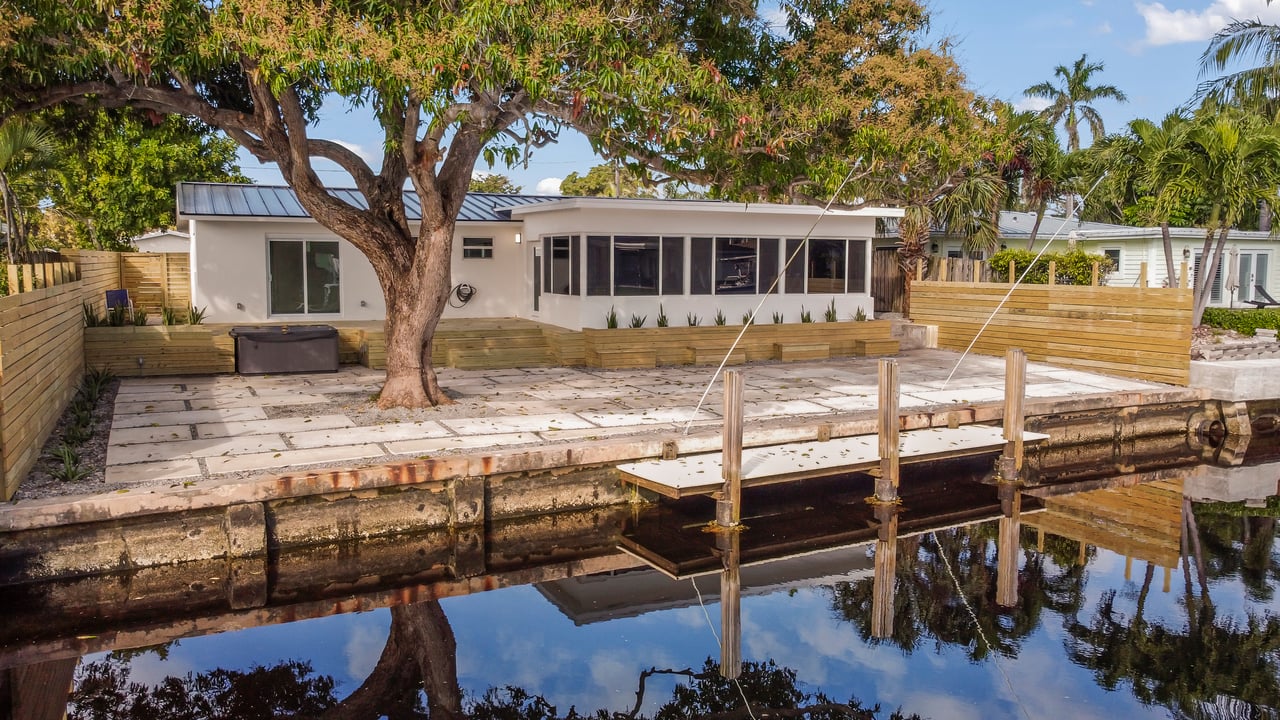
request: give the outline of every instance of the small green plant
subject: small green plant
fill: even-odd
[[[188,308],[187,324],[192,325],[201,325],[207,313],[207,306],[205,307],[198,308],[191,304]]]
[[[690,312],[687,315],[687,323],[689,327],[696,327],[700,325],[701,319],[700,317]]]
[[[742,325],[751,325],[754,319],[752,313],[748,311],[743,314],[742,319]]]
[[[606,315],[606,327],[610,329],[614,329],[618,328],[618,317],[615,307],[611,306],[610,310]]]
[[[87,427],[92,425],[94,417],[94,405],[88,403],[83,405],[77,404],[73,405],[71,409],[71,417],[74,424],[79,427]]]
[[[91,304],[87,302],[82,302],[82,309],[84,327],[99,327],[106,324],[106,318],[98,315],[93,308]]]
[[[721,310],[717,310],[716,316],[714,318],[714,324],[718,326],[723,326],[727,324],[727,319]]]
[[[93,428],[92,424],[86,425],[73,424],[66,427],[63,434],[63,441],[66,446],[80,447],[93,437]]]
[[[629,321],[629,328],[642,328],[647,319],[647,316],[639,316],[635,314],[632,314]]]
[[[132,324],[136,326],[146,326],[148,318],[147,313],[143,310],[136,308],[133,310]]]
[[[121,327],[126,325],[128,319],[127,308],[123,306],[116,306],[108,309],[105,319],[105,325],[112,327]]]
[[[657,327],[661,327],[664,328],[669,326],[669,321],[668,317],[665,313],[664,307],[661,303],[660,306],[659,313],[656,319]]]
[[[838,322],[838,313],[836,309],[836,304],[833,298],[830,304],[824,313],[824,318],[826,322]]]
[[[56,479],[66,482],[78,482],[89,476],[91,471],[80,464],[79,452],[75,448],[64,443],[53,450],[51,454],[52,458],[62,464],[51,471],[51,475]]]
[[[167,306],[163,306],[161,309],[161,321],[163,325],[170,326],[179,324],[179,318],[176,310]]]
[[[867,316],[865,312],[861,306],[856,311],[853,316],[853,320],[857,322],[863,322],[867,321]]]
[[[813,323],[813,318],[811,312],[806,309],[802,306],[800,315],[801,319],[801,323]]]
[[[96,403],[115,378],[114,374],[108,370],[104,369],[91,368],[86,373],[82,382],[81,391],[90,402]]]
[[[773,324],[783,324],[784,320],[784,315],[780,312],[776,311],[772,313]]]

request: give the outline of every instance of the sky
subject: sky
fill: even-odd
[[[956,57],[974,92],[1008,101],[1023,109],[1040,109],[1044,102],[1024,96],[1024,89],[1045,80],[1054,81],[1054,67],[1071,64],[1083,54],[1105,66],[1093,82],[1114,85],[1128,96],[1128,102],[1101,101],[1097,105],[1108,132],[1120,131],[1133,118],[1159,119],[1188,100],[1201,80],[1198,61],[1212,35],[1234,19],[1257,19],[1280,24],[1280,2],[1269,6],[1265,0],[1169,0],[1165,3],[1136,0],[930,0],[931,35],[952,40]],[[560,180],[574,171],[584,174],[598,162],[584,137],[567,130],[556,145],[536,150],[527,167],[493,167],[529,194],[558,194]],[[368,116],[336,104],[325,108],[314,136],[337,140],[369,159],[380,156],[380,133]],[[283,179],[274,165],[263,165],[242,150],[239,160],[246,175],[258,183],[281,184]],[[316,163],[326,184],[337,188],[352,185],[346,174],[323,161]],[[477,171],[489,170],[481,160]],[[1091,142],[1084,131],[1081,143]]]

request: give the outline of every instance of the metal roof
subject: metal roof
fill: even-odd
[[[190,182],[183,182],[178,185],[177,200],[178,216],[183,217],[305,218],[311,217],[298,201],[292,189],[284,186]],[[555,196],[513,195],[489,193],[467,193],[457,219],[461,222],[512,222],[508,208],[561,199]],[[329,189],[330,194],[358,208],[367,208],[367,201],[358,190],[347,188]],[[421,220],[421,207],[415,192],[406,190],[403,195],[406,214],[410,221]]]

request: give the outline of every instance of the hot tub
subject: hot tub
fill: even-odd
[[[237,373],[246,374],[322,372],[336,372],[339,366],[338,351],[338,333],[334,327],[325,325],[304,325],[298,326],[281,325],[277,326],[234,327],[229,334],[236,339],[235,353]]]

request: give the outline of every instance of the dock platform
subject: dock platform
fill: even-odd
[[[879,468],[879,448],[877,435],[864,435],[845,438],[744,449],[742,455],[742,487],[750,487]],[[670,460],[656,460],[619,464],[617,468],[625,481],[673,499],[694,495],[708,495],[720,490],[724,483],[721,471],[722,453],[714,452],[687,456]],[[900,461],[905,464],[985,454],[1003,449],[1005,442],[1002,428],[976,425],[954,428],[933,428],[907,431],[900,433]],[[1048,438],[1044,433],[1023,432],[1023,443],[1029,445]]]

